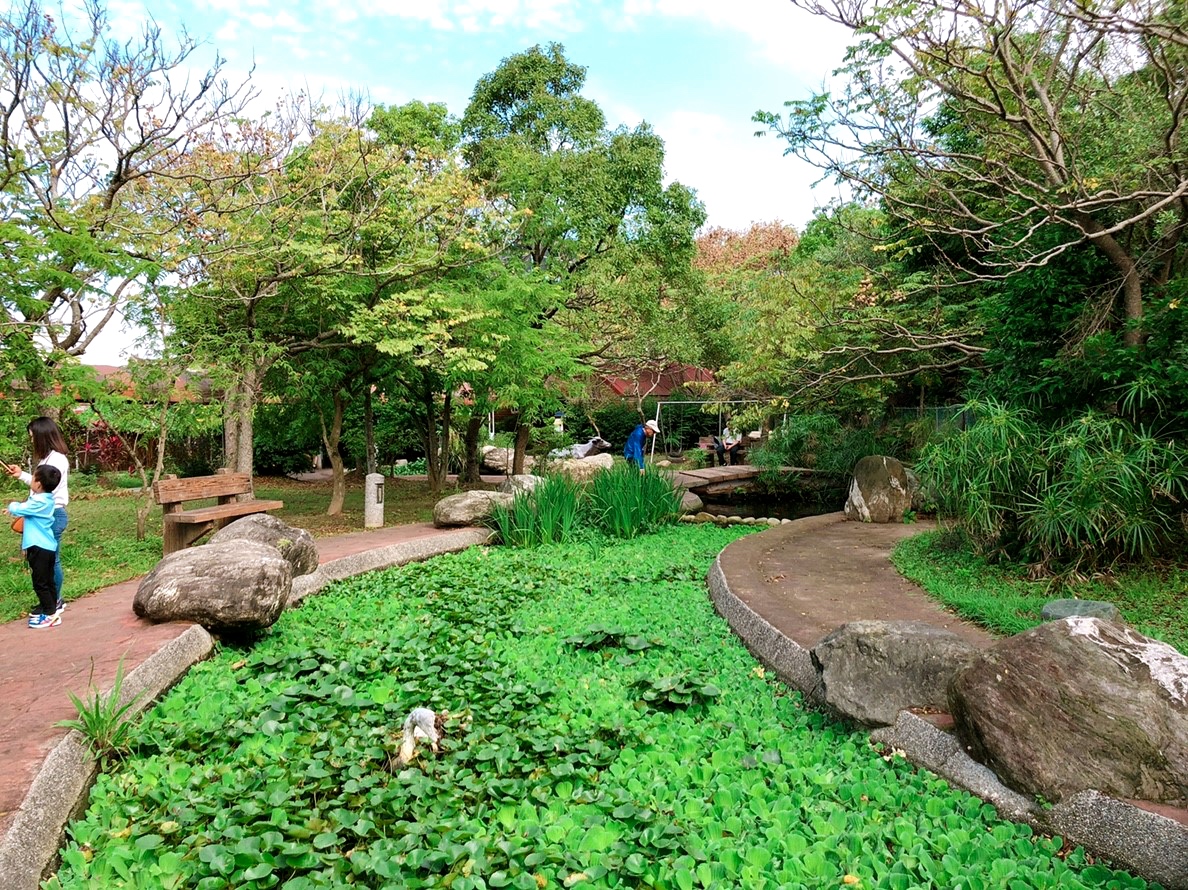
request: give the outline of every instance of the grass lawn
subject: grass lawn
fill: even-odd
[[[138,490],[114,487],[113,482],[131,483],[127,476],[102,479],[104,487],[90,477],[72,474],[69,525],[63,540],[64,597],[70,601],[100,588],[145,574],[155,566],[162,556],[161,509],[154,504],[149,511],[144,541],[135,539],[136,515],[141,498]],[[363,484],[360,476],[349,476],[343,515],[326,516],[331,494],[331,482],[300,482],[284,478],[257,477],[254,490],[258,498],[284,500],[285,508],[272,514],[293,526],[306,529],[316,537],[363,530]],[[8,532],[7,546],[0,555],[0,621],[8,621],[25,614],[34,602],[28,569],[20,551],[19,536]],[[434,501],[426,483],[396,476],[386,480],[384,519],[387,526],[431,520]],[[28,488],[7,476],[0,483],[0,500],[4,504],[27,497]]]
[[[897,546],[891,558],[898,570],[956,613],[1002,635],[1016,634],[1041,623],[1041,608],[1051,599],[1073,598],[1109,601],[1118,607],[1124,620],[1139,632],[1165,642],[1188,655],[1188,567],[1120,571],[1111,576],[1057,589],[1048,581],[1028,581],[1024,566],[993,564],[953,544],[951,538],[940,532],[929,532],[905,540]]]
[[[84,816],[70,825],[61,869],[46,890],[112,887],[312,890],[316,888],[489,888],[845,888],[1001,890],[1145,888],[1145,881],[1090,861],[1083,851],[998,818],[993,807],[803,706],[800,697],[766,675],[714,610],[705,592],[705,574],[718,552],[745,529],[684,525],[625,542],[600,539],[528,550],[479,548],[341,582],[290,611],[251,648],[227,647],[194,669],[133,728],[128,755],[99,778]],[[440,752],[422,746],[410,765],[394,762],[405,717],[413,707],[432,707],[445,722]]]

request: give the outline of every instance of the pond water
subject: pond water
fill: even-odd
[[[713,515],[749,517],[760,518],[794,519],[840,511],[844,503],[844,494],[835,503],[831,500],[777,499],[755,495],[716,496],[712,501],[704,498],[704,511]]]

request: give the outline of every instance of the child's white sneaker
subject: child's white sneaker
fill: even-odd
[[[39,613],[31,616],[28,620],[28,627],[32,629],[37,629],[53,627],[61,624],[61,617],[60,613],[48,614]]]

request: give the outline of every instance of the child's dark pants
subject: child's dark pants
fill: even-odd
[[[56,596],[54,582],[54,568],[56,551],[44,549],[33,545],[26,550],[26,557],[31,570],[33,587],[39,603],[38,610],[41,614],[53,615],[56,610]]]

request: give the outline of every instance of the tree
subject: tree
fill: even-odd
[[[1186,272],[1184,235],[1188,220],[1188,162],[1182,137],[1188,106],[1188,42],[1182,5],[1164,2],[1119,2],[1103,6],[1080,0],[981,2],[930,5],[860,0],[793,0],[800,7],[854,29],[860,40],[849,52],[843,72],[850,78],[841,92],[788,103],[786,116],[760,112],[755,118],[788,141],[788,151],[814,163],[862,196],[873,196],[959,274],[956,281],[1000,281],[1024,269],[1042,267],[1086,242],[1108,259],[1114,273],[1106,286],[1116,298],[1118,323],[1131,346],[1141,343],[1143,314],[1151,292]]]
[[[647,123],[609,131],[598,104],[581,95],[587,69],[566,59],[562,45],[551,43],[505,58],[495,71],[479,79],[462,120],[465,156],[491,200],[506,203],[520,212],[511,254],[561,290],[562,301],[542,308],[535,325],[558,324],[589,344],[584,359],[592,364],[618,356],[647,357],[660,367],[674,360],[670,350],[687,349],[693,338],[679,336],[686,316],[672,303],[684,293],[679,285],[689,273],[695,230],[705,221],[704,210],[692,191],[679,183],[663,184],[664,144]],[[521,462],[529,424],[550,401],[547,393],[522,391],[521,422],[525,427],[517,438],[517,462]]]
[[[221,79],[222,59],[194,80],[186,71],[197,43],[184,34],[176,48],[168,48],[155,25],[148,23],[139,37],[124,44],[110,37],[105,11],[97,0],[86,0],[80,20],[56,21],[37,0],[12,7],[0,21],[0,217],[4,259],[0,261],[0,343],[6,356],[4,373],[19,375],[32,391],[45,394],[62,356],[82,356],[101,330],[144,292],[144,282],[160,273],[163,249],[178,226],[177,214],[168,212],[179,161],[200,135],[212,131],[240,112],[250,93],[245,85],[231,88]]]

